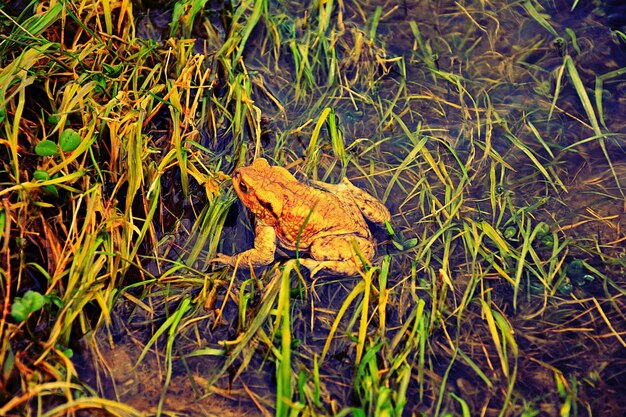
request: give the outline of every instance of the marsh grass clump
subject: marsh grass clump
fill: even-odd
[[[624,234],[624,105],[623,98],[626,55],[618,35],[603,24],[602,8],[559,2],[311,2],[242,1],[238,2],[19,1],[0,6],[0,292],[3,307],[0,319],[0,415],[58,415],[101,411],[112,415],[172,414],[359,415],[619,416],[624,408],[625,289]],[[229,172],[261,156],[292,171],[298,178],[337,182],[344,176],[385,203],[394,216],[388,226],[376,230],[379,257],[357,277],[310,276],[289,256],[261,270],[216,269],[210,262],[218,251],[232,253],[251,246],[253,229],[230,187]]]

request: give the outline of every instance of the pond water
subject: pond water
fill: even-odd
[[[255,145],[251,133],[241,136],[250,141],[247,162],[257,153],[287,167],[298,176],[336,182],[343,174],[382,199],[394,215],[392,223],[400,249],[380,230],[374,230],[381,243],[378,252],[392,254],[386,322],[371,322],[370,343],[381,348],[377,365],[380,378],[389,372],[390,342],[411,317],[416,300],[425,299],[432,314],[446,314],[441,320],[452,320],[473,277],[481,275],[498,309],[508,316],[519,346],[518,381],[513,395],[516,403],[504,415],[556,415],[567,400],[556,388],[555,380],[578,390],[579,407],[604,415],[619,415],[626,387],[623,374],[605,368],[624,365],[623,347],[601,343],[594,319],[585,316],[585,297],[605,297],[598,280],[591,288],[570,290],[555,285],[549,297],[531,295],[545,292],[539,280],[523,274],[525,288],[515,309],[511,288],[486,261],[469,267],[471,246],[457,238],[464,230],[459,224],[491,220],[504,230],[526,214],[533,222],[544,221],[568,247],[569,254],[557,262],[584,259],[618,282],[619,256],[624,256],[622,223],[624,219],[626,88],[626,42],[610,30],[606,14],[611,13],[611,25],[620,24],[616,5],[572,4],[568,2],[518,2],[386,1],[334,4],[323,40],[315,38],[319,22],[300,3],[269,4],[272,23],[263,22],[252,33],[243,55],[255,105],[262,111],[263,135]],[[432,415],[437,410],[438,382],[446,375],[446,389],[465,399],[474,415],[498,415],[506,390],[487,384],[467,364],[475,364],[491,377],[498,359],[479,309],[466,305],[467,311],[446,325],[430,327],[426,367],[409,377],[403,415]],[[276,372],[267,343],[255,339],[215,387],[208,382],[223,362],[209,355],[177,360],[164,408],[187,414],[263,415],[275,407]],[[309,382],[336,315],[359,281],[326,279],[293,298],[294,369]],[[144,341],[155,332],[158,323],[141,313],[127,317],[119,311],[129,327],[106,360],[113,363],[118,398],[140,409],[151,409],[161,396],[162,362],[149,354],[138,368],[128,373]],[[352,404],[373,413],[372,398],[355,387],[354,324],[345,319],[319,369],[321,380],[320,414],[334,413]],[[223,298],[229,277],[226,273],[215,300],[222,310],[207,309],[176,343],[179,355],[218,346],[221,340],[234,340],[254,318],[242,319],[239,301]],[[236,203],[220,239],[222,250],[230,253],[252,247],[253,236],[243,207]],[[320,113],[330,106],[346,144],[346,159],[326,140],[314,154],[309,145]],[[228,33],[221,9],[212,11],[213,38],[195,43],[209,52]],[[249,297],[249,309],[258,310],[261,294],[241,271],[235,279],[241,296]],[[432,271],[449,276],[455,281],[450,308],[438,310],[437,304],[446,303],[444,290],[433,288]],[[233,135],[208,131],[205,145],[216,150],[229,149]],[[439,229],[450,235],[413,250],[411,246],[437,235]],[[470,358],[453,364],[450,343]],[[168,307],[156,301],[164,289],[161,284],[149,298],[157,310]],[[588,378],[605,378],[613,384],[606,392]],[[624,332],[624,319],[612,313],[612,324]],[[413,368],[419,362],[417,345],[407,362]],[[451,412],[456,405],[446,396],[445,406]],[[397,381],[387,380],[387,389],[398,389]],[[323,126],[321,140],[330,135],[328,124]],[[605,136],[595,138],[595,125]],[[344,317],[355,313],[353,304]],[[280,51],[273,48],[280,37]]]
[[[299,2],[208,2],[193,25],[159,2],[135,3],[136,34],[174,56],[186,47],[207,56],[194,70],[209,72],[200,106],[182,105],[181,117],[195,120],[185,133],[197,143],[187,157],[213,181],[190,185],[192,197],[182,196],[181,170],[163,178],[156,218],[122,289],[116,289],[110,322],[80,340],[73,359],[81,379],[98,392],[142,412],[200,416],[286,414],[284,403],[308,415],[428,415],[525,415],[587,415],[622,416],[626,405],[625,345],[626,233],[626,36],[610,28],[625,30],[626,12],[620,2],[518,1],[442,1],[395,0],[354,2],[329,0],[303,5]],[[391,229],[370,225],[379,245],[374,275],[341,279],[327,274],[313,280],[292,271],[287,288],[277,267],[236,272],[209,264],[216,251],[232,254],[252,247],[254,240],[249,212],[234,197],[227,177],[235,167],[248,164],[257,156],[289,169],[299,179],[337,183],[344,176],[385,203],[392,214]],[[152,152],[161,152],[173,132],[172,113],[162,110],[146,123]],[[194,42],[167,41],[175,20]],[[282,404],[276,396],[286,377],[291,390]],[[243,51],[228,39],[248,35]],[[144,172],[168,171],[156,163]],[[277,265],[290,265],[281,252]],[[257,25],[246,26],[259,13]]]

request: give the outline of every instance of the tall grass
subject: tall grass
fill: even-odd
[[[216,5],[203,0],[174,2],[169,24],[153,39],[145,39],[144,18],[159,23],[139,2],[91,0],[35,2],[22,12],[0,5],[0,230],[1,260],[0,415],[67,415],[99,409],[113,415],[168,414],[231,410],[268,415],[580,415],[610,415],[626,405],[620,397],[624,322],[623,197],[623,117],[608,110],[621,104],[607,89],[620,89],[624,62],[603,66],[592,59],[606,43],[578,26],[566,28],[537,2],[436,2],[428,5],[355,3],[330,0],[309,3],[252,1]],[[279,260],[266,270],[212,269],[215,253],[244,250],[254,230],[230,189],[229,172],[261,155],[293,171],[297,177],[337,183],[345,175],[385,203],[394,215],[384,230],[375,229],[380,257],[358,277],[308,277],[295,260]],[[148,406],[123,393],[114,361],[102,351],[125,351],[131,380],[143,389]],[[172,398],[185,403],[185,410],[175,408]]]

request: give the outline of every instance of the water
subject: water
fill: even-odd
[[[528,2],[547,23],[542,25],[521,2],[386,1],[342,4],[344,10],[333,9],[327,34],[336,44],[326,50],[311,42],[317,24],[299,3],[270,4],[281,41],[280,57],[275,60],[271,34],[263,22],[253,31],[244,56],[251,77],[254,105],[261,109],[267,134],[260,146],[249,142],[248,163],[255,149],[301,175],[336,182],[343,174],[382,198],[394,214],[393,227],[402,238],[424,242],[444,229],[453,237],[483,219],[503,227],[526,215],[524,225],[545,221],[569,246],[562,263],[580,257],[623,284],[618,260],[623,247],[624,200],[617,185],[625,186],[625,73],[611,73],[626,67],[626,47],[609,28],[602,9],[585,3],[570,11],[570,2]],[[381,378],[390,373],[389,342],[409,319],[417,298],[427,300],[427,312],[442,315],[428,333],[426,378],[415,373],[410,379],[404,415],[434,414],[441,380],[451,366],[446,389],[463,397],[474,414],[498,415],[505,390],[492,337],[476,304],[465,306],[464,322],[458,328],[454,316],[477,268],[488,270],[483,288],[512,325],[521,353],[512,415],[521,415],[524,401],[547,415],[557,415],[561,400],[555,390],[555,375],[578,390],[579,401],[604,416],[620,409],[625,383],[620,373],[606,369],[624,365],[610,330],[593,331],[598,322],[586,315],[597,307],[585,297],[606,297],[600,284],[549,301],[564,308],[537,313],[543,306],[530,292],[520,294],[519,309],[513,308],[511,285],[485,262],[471,268],[461,240],[440,238],[424,252],[399,251],[387,240],[378,251],[393,253],[386,335],[380,336],[381,323],[372,321],[368,340],[374,345],[386,337],[378,363]],[[174,377],[165,407],[193,415],[209,412],[256,415],[274,407],[276,376],[269,346],[256,339],[207,399],[195,400],[222,361],[206,356],[174,361]],[[356,284],[355,280],[321,281],[293,300],[294,367],[309,377],[340,307]],[[175,351],[183,357],[199,348],[219,348],[218,340],[233,340],[244,331],[235,301],[246,273],[239,274],[231,300],[225,298],[230,275],[222,275],[214,307],[195,310],[195,324],[181,332]],[[321,414],[335,412],[346,406],[361,405],[367,393],[353,391],[356,325],[345,320],[321,369],[322,384]],[[145,301],[154,307],[155,316],[136,313],[123,317],[130,329],[120,332],[115,352],[103,355],[125,371],[172,307],[166,301],[199,296],[198,286],[169,288],[163,281]],[[119,386],[142,387],[116,391],[119,398],[140,409],[150,409],[159,401],[164,359],[149,354],[130,380],[115,377]],[[318,156],[310,155],[308,144],[320,112],[329,105],[334,109],[351,159],[342,166],[326,138]],[[240,217],[235,231],[228,226],[222,234],[223,247],[241,250],[249,247],[251,236],[246,218]],[[571,57],[605,138],[595,138],[591,120],[564,62]],[[290,49],[297,47],[315,69],[300,76]],[[253,280],[249,281],[250,311],[256,311],[262,293]],[[439,268],[452,273],[456,290],[446,294],[445,278],[433,279]],[[339,63],[334,69],[320,64],[321,54],[335,51]],[[217,38],[228,32],[217,10],[211,17]],[[451,340],[458,340],[459,349],[472,360],[451,360]],[[470,365],[475,363],[496,385],[488,388]],[[605,304],[614,326],[623,332],[624,320]],[[595,94],[596,79],[604,77],[600,113]],[[229,147],[231,136],[220,144],[205,143],[217,152]],[[603,393],[592,378],[612,383]],[[249,360],[241,376],[233,381],[239,365]],[[421,150],[410,157],[422,138],[427,139]],[[445,406],[452,411],[456,403],[446,396]],[[537,256],[550,256],[550,248],[542,247]],[[531,286],[533,271],[522,277]],[[418,362],[417,347],[408,365]],[[502,197],[493,198],[496,182]],[[562,86],[553,107],[556,85]],[[341,76],[340,85],[326,82]],[[372,23],[380,5],[380,21]],[[520,229],[511,242],[522,240]],[[496,245],[484,238],[490,251]],[[532,206],[527,212],[513,210]]]

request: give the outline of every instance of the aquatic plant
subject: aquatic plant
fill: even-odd
[[[3,307],[0,319],[0,415],[62,415],[101,410],[112,415],[250,413],[269,415],[618,415],[624,408],[625,268],[623,243],[625,103],[622,98],[626,60],[619,33],[603,26],[603,8],[566,2],[374,2],[245,0],[215,4],[205,0],[166,2],[102,0],[51,0],[0,4],[0,293]],[[218,250],[230,253],[250,245],[250,221],[230,190],[229,172],[261,155],[305,178],[336,182],[344,175],[385,202],[394,215],[386,230],[376,230],[380,254],[373,266],[354,279],[328,276],[310,278],[295,260],[279,260],[268,269],[252,271],[213,268],[210,261]]]

